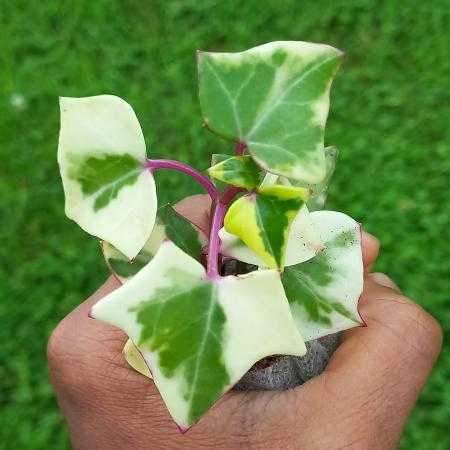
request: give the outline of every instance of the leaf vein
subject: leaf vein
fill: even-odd
[[[314,65],[302,74],[295,80],[283,90],[282,90],[277,99],[273,102],[271,106],[266,109],[255,122],[251,129],[247,135],[247,139],[250,139],[260,127],[267,119],[278,106],[282,103],[289,92],[306,79],[310,75],[318,70],[324,65],[336,57],[334,54],[319,63]]]

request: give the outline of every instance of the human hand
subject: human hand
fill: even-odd
[[[50,338],[48,352],[51,376],[61,408],[68,424],[73,446],[76,450],[171,449],[276,449],[280,448],[323,449],[353,448],[358,449],[395,449],[409,414],[440,351],[442,336],[440,328],[436,321],[415,303],[403,296],[393,282],[383,274],[367,274],[378,254],[378,242],[363,232],[363,257],[366,270],[365,287],[358,308],[367,325],[345,332],[342,343],[332,357],[324,373],[296,389],[279,392],[229,392],[185,435],[180,434],[163,403],[153,382],[131,369],[125,361],[121,351],[126,340],[125,334],[118,329],[88,318],[88,310],[101,298],[120,285],[112,277],[92,296],[66,317],[58,326]]]

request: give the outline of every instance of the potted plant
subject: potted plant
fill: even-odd
[[[124,284],[92,307],[90,316],[121,328],[130,337],[124,350],[127,360],[138,370],[153,379],[174,420],[183,431],[189,428],[228,390],[234,386],[259,361],[275,355],[305,356],[307,342],[362,324],[356,306],[363,287],[360,225],[344,213],[322,210],[337,154],[335,147],[324,147],[324,132],[329,106],[330,85],[341,63],[343,52],[327,45],[302,42],[273,42],[238,53],[198,52],[199,94],[205,128],[234,143],[234,154],[212,156],[212,163],[205,174],[179,161],[148,158],[141,127],[129,103],[110,94],[83,98],[62,98],[58,158],[66,199],[66,214],[89,233],[101,239],[105,258],[112,271]],[[172,206],[158,206],[154,172],[167,169],[185,173],[203,186],[209,198],[194,196]]]

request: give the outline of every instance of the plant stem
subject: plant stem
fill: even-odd
[[[165,159],[147,159],[144,167],[152,171],[162,169],[170,169],[178,171],[186,174],[190,176],[198,182],[208,193],[213,201],[218,200],[220,194],[213,183],[209,179],[208,177],[192,167],[184,163],[178,161]]]
[[[218,255],[219,257],[220,243],[219,232],[222,226],[227,207],[227,206],[219,200],[215,208],[210,231],[210,235],[208,252],[207,265],[207,277],[213,280],[220,277],[218,264],[219,266]]]
[[[246,143],[244,142],[238,142],[235,147],[234,151],[236,156],[241,156],[244,154],[247,147]]]
[[[162,169],[172,169],[187,174],[196,180],[208,193],[215,204],[209,239],[209,246],[207,262],[207,277],[213,280],[220,278],[219,267],[220,240],[219,236],[219,232],[222,226],[227,209],[237,193],[244,190],[233,186],[227,189],[221,194],[207,176],[190,166],[179,161],[163,159],[158,159],[152,160],[148,159],[145,163],[145,168],[151,171]],[[246,149],[246,144],[242,142],[238,142],[234,151],[236,155],[243,155]]]
[[[210,231],[207,264],[207,277],[213,280],[220,278],[219,267],[220,239],[218,234],[222,226],[226,212],[230,204],[236,195],[238,193],[244,190],[244,189],[231,186],[224,191],[222,195],[218,197],[215,207]],[[235,155],[239,156],[243,155],[247,147],[244,142],[238,142],[235,147],[234,151]]]
[[[219,232],[223,225],[224,218],[228,208],[237,193],[238,193],[244,190],[242,188],[234,187],[230,187],[219,198],[215,207],[210,232],[207,265],[207,277],[213,280],[220,278],[219,267],[219,260],[220,244]]]

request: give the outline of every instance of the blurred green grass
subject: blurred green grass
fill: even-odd
[[[133,105],[143,126],[150,156],[176,158],[205,169],[210,154],[228,150],[228,146],[202,130],[196,91],[195,49],[237,51],[272,40],[307,40],[332,44],[346,51],[348,56],[333,89],[332,109],[327,130],[327,143],[337,145],[341,152],[328,206],[351,214],[382,241],[383,247],[377,269],[390,273],[401,287],[438,318],[447,333],[450,327],[448,297],[450,290],[449,237],[450,215],[449,189],[450,173],[450,45],[448,31],[450,12],[448,0],[395,2],[359,0],[347,1],[248,0],[244,1],[189,0],[151,1],[47,1],[0,0],[0,297],[0,449],[69,449],[67,434],[49,383],[45,358],[46,340],[57,323],[107,277],[97,243],[64,217],[62,192],[56,161],[58,125],[58,95],[79,97],[109,92],[123,97]],[[410,420],[400,447],[407,449],[450,449],[448,426],[450,419],[450,352],[445,350]],[[164,202],[198,191],[185,177],[159,175],[159,195]]]

